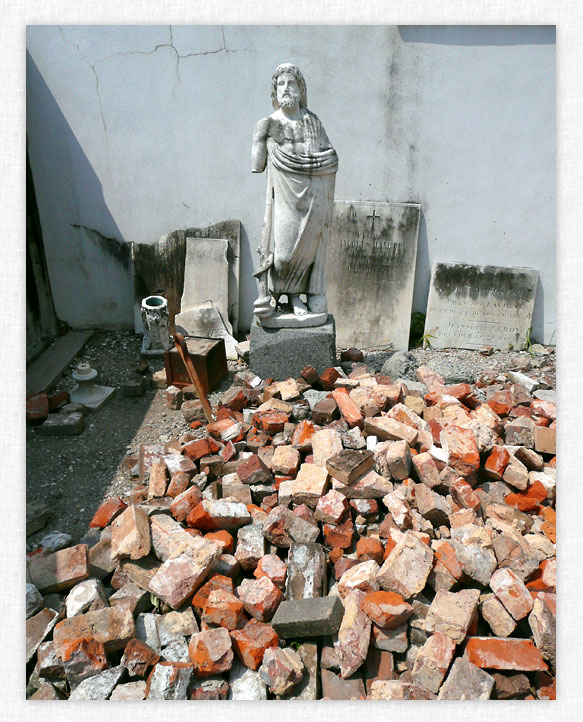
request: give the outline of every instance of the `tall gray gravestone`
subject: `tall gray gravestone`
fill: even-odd
[[[408,346],[421,205],[410,203],[335,201],[330,241],[328,247],[327,280],[328,306],[336,321],[337,347],[355,346],[360,348],[392,344],[397,350],[406,350]]]
[[[430,288],[425,326],[425,333],[434,337],[429,339],[432,348],[461,348],[476,349],[486,345],[501,349],[524,347],[528,331],[532,324],[532,317],[539,273],[535,269],[475,265],[434,261],[432,268]]]

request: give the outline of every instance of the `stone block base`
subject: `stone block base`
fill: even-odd
[[[336,344],[334,316],[329,314],[327,322],[321,326],[305,328],[281,328],[277,329],[261,327],[254,319],[251,327],[250,350],[250,369],[261,378],[273,377],[277,380],[284,380],[290,377],[297,378],[303,368],[309,365],[314,366],[318,373],[331,366],[336,365]]]

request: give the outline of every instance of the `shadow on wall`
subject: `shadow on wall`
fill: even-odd
[[[417,249],[412,307],[412,311],[426,313],[431,271],[429,256],[429,251],[427,235],[427,228],[425,216],[423,212],[423,204],[421,204]]]
[[[511,25],[473,26],[464,26],[446,25],[440,26],[421,25],[417,26],[399,26],[398,30],[403,42],[410,42],[464,46],[541,45],[556,43],[556,33],[555,26],[532,25],[516,26]]]
[[[106,204],[100,181],[31,56],[27,52],[27,129],[31,165],[45,247],[50,282],[57,316],[73,328],[133,328],[133,300],[130,244],[126,243]]]
[[[544,343],[545,331],[545,319],[544,314],[545,310],[544,299],[544,289],[539,275],[533,311],[532,330],[531,341],[534,342]],[[556,345],[556,337],[554,331],[548,343],[550,345]]]
[[[239,304],[240,302],[239,314],[240,324],[239,329],[241,338],[244,338],[245,334],[250,331],[250,327],[253,322],[254,304],[255,299],[259,296],[257,281],[252,275],[254,271],[253,258],[257,256],[254,249],[260,244],[254,239],[249,239],[247,232],[243,224],[241,224],[240,261],[240,277],[241,281],[239,293]],[[253,290],[251,294],[241,292],[241,287],[245,286],[250,283]],[[260,208],[259,213],[263,212]]]

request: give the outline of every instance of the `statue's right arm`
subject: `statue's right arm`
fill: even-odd
[[[257,124],[253,135],[252,156],[252,172],[256,173],[260,173],[264,171],[266,166],[267,154],[266,140],[268,135],[269,123],[269,118],[262,118]]]

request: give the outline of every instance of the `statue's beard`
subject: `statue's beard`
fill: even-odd
[[[296,105],[298,101],[294,98],[290,96],[283,96],[279,101],[280,108],[281,107],[287,108],[291,108]]]

